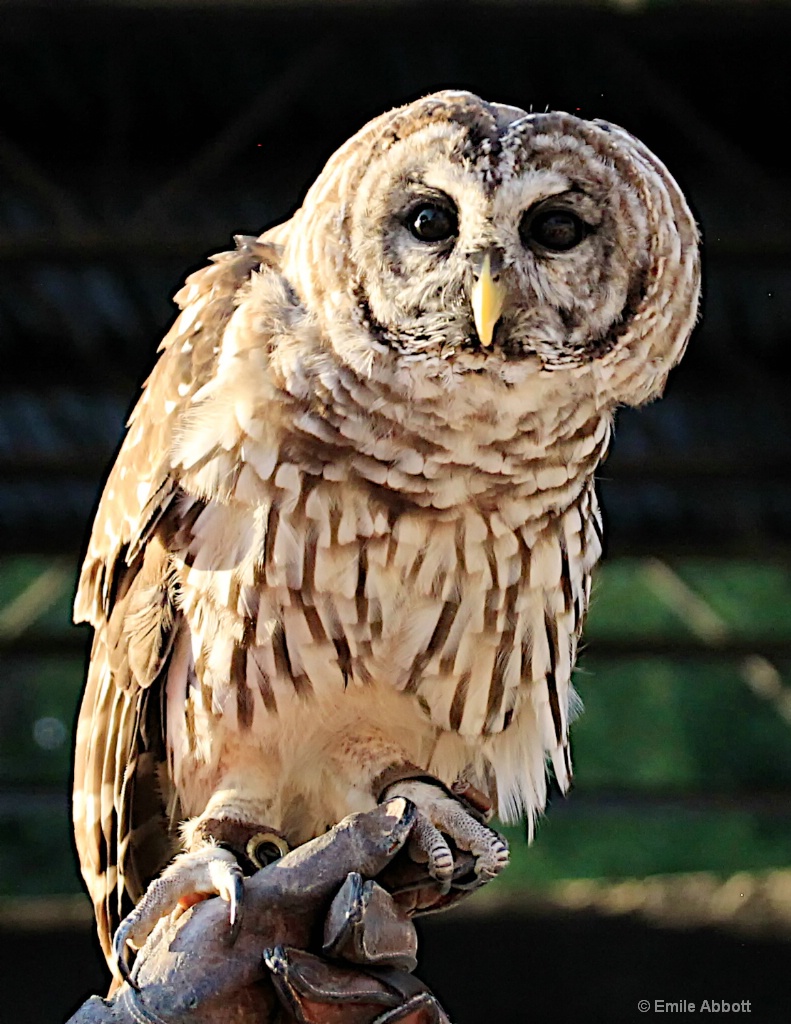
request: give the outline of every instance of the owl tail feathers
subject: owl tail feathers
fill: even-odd
[[[534,840],[537,821],[546,809],[550,789],[565,796],[572,786],[572,777],[569,746],[565,743],[553,748],[547,760],[542,753],[528,762],[528,769],[501,791],[499,785],[500,775],[498,775],[498,796],[499,800],[498,815],[503,824],[514,825],[524,822],[525,834],[529,844]]]
[[[549,704],[535,700],[525,706],[514,724],[515,728],[493,738],[483,752],[496,778],[497,814],[504,825],[515,825],[525,820],[528,839],[532,841],[536,821],[546,808],[549,786],[565,795],[572,785],[572,767],[567,728],[557,738]]]
[[[500,742],[492,742],[485,753],[496,778],[497,804],[497,815],[504,825],[515,825],[526,819],[528,838],[532,840],[536,820],[546,805],[548,782],[545,750],[536,716],[525,713],[519,720],[517,729],[496,738]]]
[[[565,741],[554,748],[551,753],[551,762],[553,774],[558,787],[563,795],[566,795],[572,785],[573,775],[571,760],[570,746],[567,738]]]

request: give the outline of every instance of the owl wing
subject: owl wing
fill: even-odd
[[[173,854],[164,804],[168,800],[164,737],[163,679],[181,620],[175,605],[165,540],[179,531],[179,472],[172,457],[174,441],[195,395],[211,381],[217,370],[221,339],[236,306],[239,291],[261,265],[277,266],[279,248],[253,238],[238,237],[236,251],[216,255],[210,264],[190,276],[175,298],[182,310],[161,346],[162,353],[131,416],[127,433],[100,499],[79,582],[74,611],[75,621],[89,621],[95,629],[87,680],[78,721],[75,755],[73,812],[76,843],[84,878],[94,903],[101,942],[108,956],[114,928]]]

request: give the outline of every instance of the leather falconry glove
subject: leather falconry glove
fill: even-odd
[[[410,918],[413,914],[443,908],[479,885],[470,883],[471,856],[459,855],[450,892],[442,892],[423,866],[412,861],[405,847],[415,820],[415,807],[408,801],[397,797],[364,814],[351,815],[322,836],[290,852],[245,880],[244,917],[235,943],[229,942],[226,906],[214,898],[198,903],[178,917],[163,919],[138,954],[131,979],[107,1000],[92,996],[67,1024],[212,1024],[229,1021],[244,1024],[448,1024],[448,1018],[429,990],[410,974],[416,964],[417,938]]]

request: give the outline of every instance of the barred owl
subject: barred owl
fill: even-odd
[[[350,812],[371,808],[386,794],[408,796],[419,808],[413,843],[439,881],[450,877],[453,846],[473,853],[480,880],[494,876],[507,862],[507,845],[452,785],[459,782],[488,796],[503,821],[532,820],[545,804],[548,768],[564,791],[570,779],[569,722],[577,705],[570,680],[603,534],[593,477],[608,448],[614,409],[655,398],[683,352],[696,316],[699,285],[698,234],[680,189],[654,154],[620,127],[556,112],[533,114],[448,90],[426,97],[372,120],[331,158],[293,218],[255,238],[245,238],[189,278],[176,298],[181,309],[136,408],[99,505],[79,585],[74,615],[96,630],[76,741],[74,815],[78,851],[109,960],[113,930],[128,912],[115,947],[140,943],[160,916],[209,892],[227,898],[232,919],[242,894],[239,861],[306,841]]]

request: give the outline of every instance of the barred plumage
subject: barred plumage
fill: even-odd
[[[333,156],[293,218],[193,274],[176,297],[182,310],[165,340],[101,499],[81,578],[75,615],[94,624],[96,635],[77,737],[74,810],[78,849],[108,955],[110,932],[180,845],[177,822],[209,814],[262,814],[292,842],[302,842],[350,811],[373,805],[372,781],[395,760],[410,762],[450,783],[460,775],[494,797],[502,819],[532,818],[546,802],[546,756],[562,789],[570,782],[568,727],[576,705],[570,678],[603,536],[593,477],[609,445],[612,416],[618,403],[639,404],[660,393],[695,323],[698,288],[697,231],[680,191],[658,160],[622,129],[560,113],[532,114],[447,91],[380,116]],[[503,306],[496,325],[482,327],[470,299],[483,251],[501,277],[486,278]],[[456,212],[456,235],[439,241],[420,239],[410,218],[420,203]],[[549,216],[568,249],[553,249],[533,225]]]

